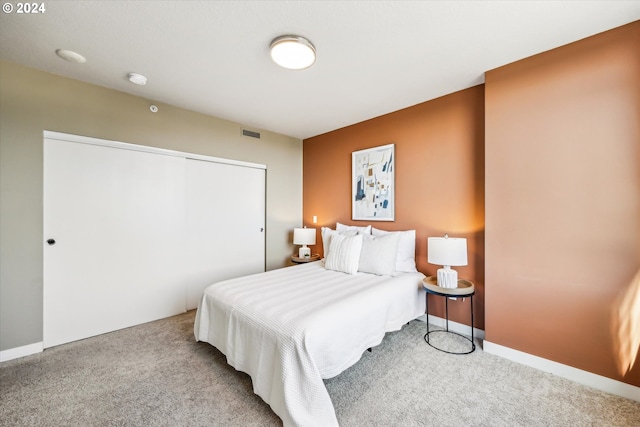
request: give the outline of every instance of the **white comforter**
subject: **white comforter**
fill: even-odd
[[[270,405],[286,426],[338,426],[334,409],[322,379],[334,377],[358,361],[365,350],[380,343],[386,332],[400,329],[403,324],[423,314],[425,310],[425,299],[421,284],[424,277],[421,273],[401,273],[398,277],[378,276],[362,273],[350,275],[325,269],[322,262],[314,262],[216,283],[206,289],[198,307],[194,329],[196,340],[210,343],[226,355],[228,363],[238,370],[248,373],[252,379],[254,392]]]

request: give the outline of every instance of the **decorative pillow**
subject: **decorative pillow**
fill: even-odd
[[[358,271],[380,275],[391,275],[395,272],[397,255],[400,238],[400,235],[396,233],[391,233],[381,236],[363,235],[363,242],[360,257]]]
[[[328,256],[325,257],[325,268],[350,274],[355,274],[358,270],[358,266],[362,247],[363,235],[349,236],[337,233],[331,237],[330,250]]]
[[[373,226],[372,231],[372,236],[382,236],[387,234],[396,233],[400,235],[397,254],[395,270],[399,272],[417,272],[415,260],[415,252],[416,230],[398,231],[390,232],[377,229]]]
[[[336,231],[340,232],[349,231],[357,231],[358,233],[365,234],[371,234],[372,225],[362,226],[351,226],[343,224],[342,224],[338,222],[336,224]]]
[[[338,232],[337,230],[333,230],[327,227],[321,227],[321,233],[323,244],[324,256],[325,260],[328,256],[330,249],[330,245],[332,235],[340,234],[354,236],[358,233],[356,230]]]

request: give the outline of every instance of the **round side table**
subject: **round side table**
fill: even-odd
[[[469,281],[460,279],[456,288],[446,288],[437,286],[437,276],[430,276],[423,279],[423,287],[427,293],[426,298],[426,310],[427,332],[424,336],[426,343],[437,350],[452,354],[456,354],[460,355],[472,353],[476,348],[474,340],[473,303],[473,296],[475,293],[475,288],[473,283]],[[453,331],[449,331],[448,306],[448,300],[453,297],[470,297],[471,331],[471,338]],[[430,342],[429,336],[435,333],[445,333],[457,335],[467,340],[471,343],[471,350],[464,352],[453,352],[437,347]],[[445,297],[445,312],[446,330],[429,330],[429,321],[428,294]]]
[[[291,261],[295,264],[299,264],[311,262],[316,261],[320,259],[320,255],[318,254],[313,254],[309,257],[301,258],[297,256],[293,255],[290,257]]]

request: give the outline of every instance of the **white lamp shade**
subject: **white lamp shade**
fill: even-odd
[[[294,232],[293,243],[297,245],[316,245],[316,228],[294,228]]]
[[[432,264],[446,266],[462,266],[467,265],[467,243],[465,238],[437,237],[428,237],[428,262]]]

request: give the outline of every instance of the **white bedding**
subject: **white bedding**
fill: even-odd
[[[194,329],[196,340],[210,343],[226,355],[228,363],[238,370],[248,373],[252,379],[254,392],[270,405],[286,426],[327,426],[338,425],[333,405],[322,380],[337,375],[358,361],[365,350],[380,343],[386,332],[400,329],[402,325],[425,313],[425,299],[421,284],[424,275],[420,273],[402,273],[395,277],[359,273],[352,275],[325,269],[322,262],[309,263],[216,283],[206,289],[198,307]]]

